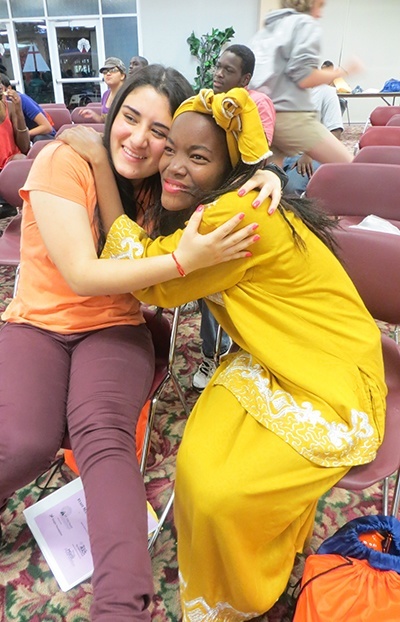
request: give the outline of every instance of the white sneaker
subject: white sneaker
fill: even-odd
[[[200,311],[199,306],[197,300],[183,304],[181,307],[181,313],[184,314],[190,314],[197,313]]]
[[[210,380],[216,369],[216,364],[212,358],[204,357],[203,360],[194,376],[193,375],[192,385],[196,390],[202,391],[207,385]]]

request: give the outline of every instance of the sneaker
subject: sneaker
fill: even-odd
[[[198,313],[199,311],[199,306],[197,300],[183,304],[181,307],[181,313],[184,314],[189,314]]]
[[[193,375],[192,385],[196,390],[202,391],[207,385],[210,380],[216,369],[216,364],[212,358],[204,357],[203,360],[194,376]]]

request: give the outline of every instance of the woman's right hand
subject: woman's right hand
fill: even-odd
[[[92,166],[108,158],[106,150],[103,144],[103,135],[92,128],[87,127],[83,124],[77,124],[73,127],[65,130],[56,138],[67,144]]]
[[[247,250],[249,246],[259,240],[261,236],[254,234],[259,224],[253,223],[234,231],[241,222],[244,216],[243,212],[236,215],[210,233],[202,235],[198,231],[204,210],[204,206],[199,206],[191,217],[174,254],[186,274],[198,269],[208,267],[235,259],[251,257],[252,253]]]

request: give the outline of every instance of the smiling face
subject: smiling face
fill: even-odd
[[[196,206],[200,197],[218,188],[223,182],[231,169],[230,161],[227,148],[225,132],[217,126],[211,116],[194,112],[184,112],[173,121],[165,149],[160,161],[160,172],[162,180],[162,194],[161,201],[164,208],[170,211],[179,211]]]
[[[160,160],[163,153],[167,137],[172,120],[168,98],[164,95],[159,93],[151,86],[146,86],[136,88],[127,95],[113,122],[110,134],[110,152],[112,161],[116,170],[119,174],[133,182],[140,181],[157,173]]]

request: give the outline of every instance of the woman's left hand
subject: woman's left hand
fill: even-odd
[[[238,191],[239,196],[244,196],[253,189],[259,189],[259,193],[256,199],[253,201],[252,205],[255,209],[264,201],[270,197],[270,203],[268,207],[268,213],[272,214],[276,211],[282,196],[282,186],[280,178],[274,172],[267,170],[258,170],[251,179],[246,182]]]
[[[247,250],[249,246],[259,240],[261,236],[254,234],[259,224],[253,223],[233,232],[242,220],[245,214],[237,214],[210,233],[202,235],[198,231],[203,213],[203,206],[199,206],[191,217],[175,252],[186,274],[195,270],[208,267],[234,259],[251,257],[252,253]]]

